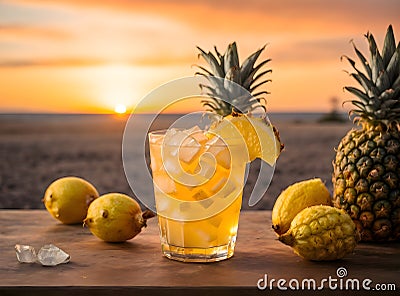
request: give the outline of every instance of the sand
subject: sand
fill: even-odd
[[[126,118],[111,115],[97,116],[8,116],[0,115],[0,208],[23,208],[27,209],[44,208],[41,200],[47,186],[57,178],[70,175],[83,177],[93,183],[101,194],[111,192],[120,192],[134,196],[125,176],[121,156],[122,139]],[[275,200],[282,190],[292,183],[314,177],[319,177],[325,182],[329,190],[332,190],[331,178],[334,149],[341,139],[352,126],[352,124],[304,122],[285,120],[275,120],[274,125],[279,129],[285,148],[278,161],[270,187],[261,201],[254,208],[247,205],[248,196],[258,172],[259,162],[254,162],[251,166],[248,183],[244,189],[243,209],[271,209]],[[160,128],[167,123],[163,122],[154,128]]]

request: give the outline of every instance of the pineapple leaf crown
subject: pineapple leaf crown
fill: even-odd
[[[368,32],[365,36],[368,42],[370,56],[369,61],[357,48],[352,41],[354,50],[363,67],[364,71],[360,71],[356,66],[356,62],[347,56],[343,56],[351,65],[356,72],[348,74],[355,79],[362,88],[360,89],[350,86],[345,87],[346,90],[357,97],[355,100],[347,101],[352,103],[355,108],[349,112],[356,116],[355,120],[364,122],[385,124],[386,125],[400,122],[400,42],[396,45],[395,39],[392,26],[389,24],[383,45],[382,54],[378,51],[374,36]]]
[[[197,65],[201,71],[196,72],[195,75],[201,75],[206,77],[210,85],[200,84],[201,89],[207,98],[202,100],[203,106],[208,108],[208,110],[216,113],[222,116],[226,116],[235,113],[244,113],[249,112],[259,107],[263,108],[265,112],[265,107],[261,102],[265,102],[264,95],[269,94],[267,90],[260,90],[261,86],[272,80],[265,79],[265,75],[273,71],[270,69],[264,69],[264,67],[271,59],[264,60],[255,66],[257,60],[262,52],[266,48],[264,46],[252,54],[240,65],[236,42],[229,44],[224,54],[222,54],[214,47],[215,53],[205,51],[199,47],[197,47],[200,52],[198,57],[202,57],[207,63],[210,69]]]

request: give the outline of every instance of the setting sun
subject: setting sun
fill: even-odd
[[[125,114],[127,109],[125,105],[121,104],[117,104],[114,109],[115,112],[119,114]]]
[[[271,95],[265,97],[268,102],[268,112],[325,112],[330,110],[330,98],[335,97],[341,102],[351,99],[351,95],[343,91],[343,86],[353,85],[353,79],[341,70],[350,71],[349,65],[339,59],[343,54],[352,58],[356,55],[348,41],[353,40],[360,50],[366,50],[364,34],[369,31],[377,36],[376,44],[381,45],[387,25],[393,23],[395,34],[399,35],[399,0],[376,1],[330,1],[321,6],[320,1],[272,1],[254,0],[248,2],[220,0],[217,6],[213,0],[165,1],[108,1],[104,0],[92,1],[65,0],[53,1],[20,0],[0,1],[0,113],[113,113],[117,103],[128,107],[126,113],[134,110],[144,97],[158,87],[172,80],[194,76],[197,69],[196,65],[207,67],[205,61],[198,58],[197,46],[212,52],[214,45],[223,53],[230,42],[237,41],[240,61],[262,46],[268,44],[260,59],[272,59],[268,66],[274,71],[267,77],[273,82],[264,86]],[[196,107],[191,104],[183,104],[173,113],[186,113]],[[144,106],[147,113],[158,112],[151,106]],[[207,26],[202,21],[207,14]],[[254,19],[261,25],[254,26]],[[358,11],[355,18],[353,11]]]

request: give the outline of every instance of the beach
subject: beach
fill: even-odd
[[[56,179],[71,175],[81,177],[91,182],[98,190],[100,194],[111,192],[121,192],[136,198],[126,179],[122,161],[122,140],[127,117],[114,115],[27,115],[2,114],[0,118],[0,208],[9,209],[40,209],[45,208],[41,200],[48,185]],[[350,121],[346,123],[319,123],[314,119],[279,116],[271,116],[272,123],[277,127],[285,147],[277,162],[272,181],[262,200],[253,207],[247,205],[248,198],[258,174],[260,162],[255,160],[251,165],[247,183],[244,189],[243,209],[271,209],[280,192],[292,183],[311,178],[318,177],[324,181],[331,192],[332,190],[331,176],[332,172],[332,161],[335,155],[334,149],[352,125]],[[166,128],[173,117],[169,116],[167,120],[161,120],[153,129]]]

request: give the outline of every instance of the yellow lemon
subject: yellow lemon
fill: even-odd
[[[280,194],[275,203],[272,212],[272,226],[276,233],[279,235],[283,234],[289,230],[292,221],[299,212],[308,207],[316,205],[331,205],[331,197],[329,192],[322,180],[318,178],[303,181],[293,184],[287,188]]]
[[[84,179],[76,177],[65,177],[58,179],[49,185],[45,192],[43,200],[46,208],[53,217],[65,224],[72,224],[81,223],[86,216],[87,210],[92,201],[99,197],[99,194],[93,185]]]
[[[87,216],[84,221],[84,225],[89,227],[90,231],[96,236],[101,239],[108,242],[122,242],[131,239],[141,232],[142,227],[146,227],[146,219],[150,218],[154,215],[149,215],[149,211],[142,212],[138,203],[133,199],[125,194],[117,193],[110,193],[101,196],[90,205],[87,214]]]

